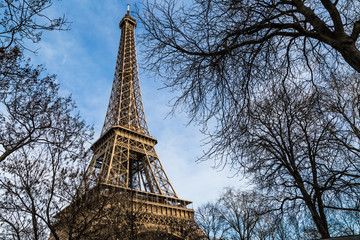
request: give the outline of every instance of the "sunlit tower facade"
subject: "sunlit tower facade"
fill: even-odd
[[[140,226],[140,232],[145,236],[150,236],[152,232],[158,232],[171,233],[174,239],[197,239],[203,234],[194,221],[194,210],[188,207],[192,202],[179,198],[169,180],[155,150],[157,140],[150,135],[145,116],[140,88],[136,51],[135,36],[136,20],[130,15],[129,9],[120,22],[121,35],[112,89],[104,123],[100,138],[92,145],[93,157],[88,169],[88,176],[94,180],[97,186],[101,186],[102,194],[107,190],[116,191],[120,193],[128,193],[133,203],[130,207],[142,211],[141,217],[136,220],[136,226]],[[193,233],[189,233],[189,225],[194,229]]]

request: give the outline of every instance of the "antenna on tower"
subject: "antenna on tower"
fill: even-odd
[[[130,4],[127,4],[127,13],[129,13]]]

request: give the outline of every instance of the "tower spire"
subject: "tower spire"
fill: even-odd
[[[136,20],[130,16],[129,11],[129,3],[127,13],[120,22],[119,26],[121,30],[121,35],[116,64],[112,90],[104,123],[101,134],[102,135],[112,127],[116,126],[120,126],[127,129],[141,134],[150,135],[146,121],[142,100],[138,71],[135,40],[135,36]]]

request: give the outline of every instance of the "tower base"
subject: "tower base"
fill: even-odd
[[[82,196],[74,201],[57,215],[58,220],[53,227],[57,236],[60,240],[71,239],[83,239],[89,240],[93,239],[126,240],[154,239],[189,240],[205,239],[204,233],[197,225],[194,220],[194,210],[187,208],[186,203],[190,203],[184,200],[166,197],[150,193],[116,187],[105,185],[100,185],[89,190]],[[53,233],[49,240],[57,239]]]

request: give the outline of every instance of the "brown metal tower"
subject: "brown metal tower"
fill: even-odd
[[[192,202],[179,199],[166,174],[154,147],[158,140],[150,136],[143,108],[138,72],[134,31],[136,27],[136,20],[131,17],[128,10],[126,14],[119,24],[121,31],[121,36],[110,100],[100,138],[91,147],[94,154],[88,170],[89,176],[96,181],[98,187],[116,189],[116,191],[130,193],[134,202],[141,205],[142,211],[146,213],[139,219],[137,225],[142,224],[144,231],[151,231],[156,230],[168,231],[170,222],[172,225],[186,222],[196,227],[194,220],[194,211],[186,207]],[[178,239],[194,239],[194,235],[187,237],[183,237],[184,226],[178,226],[175,234]],[[201,230],[197,230],[201,236]]]
[[[98,183],[122,188],[136,190],[166,196],[178,198],[163,168],[154,147],[158,140],[150,136],[144,113],[137,67],[137,62],[134,31],[137,22],[127,13],[120,23],[121,36],[116,65],[114,80],[109,103],[103,127],[100,138],[93,144],[92,148],[94,155],[92,162],[90,164],[90,175],[94,173],[98,179]]]

